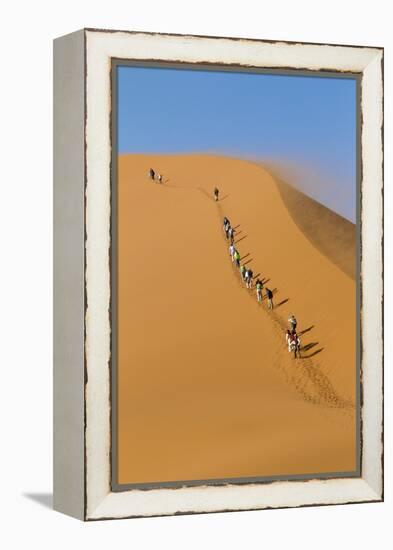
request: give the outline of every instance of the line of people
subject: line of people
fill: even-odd
[[[224,216],[223,223],[223,229],[226,239],[230,241],[229,252],[232,262],[238,268],[242,282],[244,282],[247,289],[253,290],[254,278],[253,270],[249,267],[247,267],[247,262],[241,263],[241,254],[235,246],[234,238],[235,236],[235,230],[232,226],[228,218]],[[297,321],[294,315],[292,313],[288,320],[290,327],[286,332],[285,338],[288,348],[288,352],[293,352],[295,357],[300,356],[300,339],[296,330],[297,326]],[[273,299],[273,294],[272,290],[264,286],[263,280],[258,276],[255,281],[255,285],[256,295],[258,303],[262,303],[263,297],[263,289],[265,289],[266,296],[268,304],[268,309],[272,310],[274,308]]]
[[[228,218],[224,216],[223,223],[223,229],[226,239],[230,241],[229,252],[232,261],[239,270],[241,279],[244,282],[247,289],[252,290],[254,283],[254,277],[253,270],[249,267],[247,267],[247,262],[241,263],[241,257],[239,252],[235,246],[235,236],[236,230],[231,224]],[[255,283],[255,287],[257,300],[260,304],[263,299],[263,289],[265,288],[265,292],[268,303],[268,309],[274,309],[273,298],[273,293],[269,288],[264,286],[263,280],[257,277]]]
[[[231,224],[228,218],[224,216],[223,223],[223,229],[227,240],[230,241],[229,252],[232,262],[238,268],[242,282],[244,282],[247,289],[252,291],[254,282],[254,277],[253,270],[247,266],[247,261],[241,264],[241,254],[235,246],[235,240],[236,230]],[[294,352],[295,358],[300,352],[300,339],[296,331],[297,321],[293,314],[288,320],[291,329],[286,331],[285,336],[289,352]],[[258,303],[262,303],[263,299],[263,288],[265,291],[269,310],[273,310],[274,306],[273,301],[273,294],[272,290],[264,286],[263,280],[257,276],[255,283],[256,296]],[[153,168],[150,168],[148,174],[149,179],[162,183],[163,177],[161,174],[155,172]],[[213,191],[215,201],[219,201],[219,190],[216,186]]]

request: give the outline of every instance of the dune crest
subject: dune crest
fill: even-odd
[[[343,272],[342,265],[305,234],[283,198],[284,189],[261,166],[235,159],[196,154],[173,156],[123,155],[119,157],[118,327],[119,387],[118,418],[119,483],[229,478],[353,471],[356,466],[356,420],[354,412],[356,394],[356,290],[354,281]],[[254,291],[245,290],[231,262],[221,223],[224,215],[237,227],[236,245],[244,261],[265,280],[274,293],[275,310],[268,312],[265,303],[258,305]],[[295,362],[285,349],[285,330],[290,312],[296,315],[302,335],[303,359]],[[156,184],[146,177],[150,167],[163,174],[163,184]],[[220,202],[213,200],[213,186],[220,188]],[[347,247],[348,263],[355,251]]]

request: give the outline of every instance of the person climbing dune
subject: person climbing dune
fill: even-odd
[[[218,201],[219,199],[219,190],[216,186],[214,189],[214,195],[215,201]]]
[[[252,269],[250,268],[248,268],[247,273],[246,284],[247,288],[252,289],[253,273]]]
[[[245,281],[246,275],[246,271],[247,271],[245,266],[243,265],[241,265],[240,269],[240,273],[242,281]]]
[[[247,288],[248,288],[249,280],[249,270],[247,267],[244,274],[244,280]]]
[[[267,299],[268,301],[268,307],[269,309],[273,309],[274,305],[273,304],[273,293],[270,289],[266,287],[266,291],[265,289]]]
[[[292,330],[296,330],[297,326],[297,321],[294,315],[292,314],[291,314],[288,319],[288,321],[290,325]]]
[[[290,330],[292,331],[287,330],[286,333],[286,339],[288,346],[288,352],[293,352],[295,358],[300,357],[300,350],[301,342],[299,337],[295,329]]]
[[[240,268],[240,253],[235,249],[234,255],[234,259],[237,267]]]
[[[244,281],[246,285],[247,288],[248,286],[248,268],[246,267],[244,274]]]
[[[229,247],[229,251],[231,258],[232,263],[234,262],[234,258],[235,248],[233,244],[232,243]]]
[[[258,278],[257,277],[256,284],[256,290],[257,300],[259,303],[262,302],[262,295],[263,285],[262,281]]]
[[[228,218],[224,217],[223,222],[223,230],[227,238],[227,233],[229,226],[230,228],[230,223]]]

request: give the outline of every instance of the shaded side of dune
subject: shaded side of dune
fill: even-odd
[[[352,223],[331,210],[281,180],[276,179],[277,186],[282,199],[293,220],[310,242],[324,255],[347,275],[355,281],[356,275],[356,226]]]

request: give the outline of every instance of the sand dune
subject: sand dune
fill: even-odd
[[[282,181],[276,180],[277,186],[283,201],[296,224],[303,233],[317,249],[355,281],[356,275],[356,256],[354,252],[356,248],[356,226],[341,216]]]
[[[118,409],[118,470],[120,483],[226,478],[352,471],[356,468],[355,400],[356,396],[356,293],[354,280],[342,266],[354,264],[355,250],[349,245],[334,258],[304,230],[308,213],[289,205],[297,200],[285,196],[286,188],[278,185],[263,167],[235,159],[199,155],[177,156],[123,155],[119,157],[118,324],[119,396]],[[237,247],[256,274],[260,272],[274,291],[275,311],[267,312],[266,304],[258,305],[254,293],[245,289],[229,259],[228,246],[222,231],[222,219],[225,214],[238,229]],[[290,312],[296,314],[302,334],[303,359],[294,361],[285,348],[284,332]],[[150,165],[164,174],[164,185],[154,184],[146,178]],[[212,189],[217,184],[222,197],[219,203],[212,201]],[[319,223],[327,225],[321,233],[332,230],[322,215]]]

